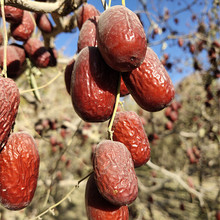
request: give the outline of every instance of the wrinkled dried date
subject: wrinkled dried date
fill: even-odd
[[[118,141],[122,143],[127,147],[131,154],[134,164],[135,168],[141,166],[147,162],[150,158],[150,147],[147,135],[146,134],[140,118],[139,117],[135,112],[127,111],[123,111],[121,112],[117,112],[114,120],[112,128],[113,134],[113,139],[114,141]]]
[[[0,146],[1,150],[2,148],[7,141],[8,137],[15,122],[15,120],[17,113],[20,101],[20,96],[19,91],[17,86],[13,80],[8,78],[4,78],[0,76]]]
[[[124,6],[117,5],[109,8],[101,14],[98,22],[97,31],[97,37],[98,47],[106,63],[112,68],[119,71],[124,72],[130,71],[140,66],[144,59],[146,53],[147,47],[147,42],[145,33],[142,25],[139,19],[136,14]]]
[[[166,70],[155,53],[151,48],[148,48],[144,61],[141,66],[128,73],[123,73],[122,76],[125,83],[130,93],[139,106],[144,109],[152,112],[161,110],[167,106],[173,99],[175,94],[174,87],[170,78]]]
[[[135,200],[138,194],[138,183],[134,168],[134,166],[131,155],[125,145],[119,142],[107,140],[104,140],[99,143],[94,150],[93,157],[93,165],[96,183],[99,191],[103,197],[113,204],[120,206],[130,204]]]
[[[128,220],[129,218],[129,214],[128,207],[126,206],[116,206],[112,204],[102,197],[97,188],[94,177],[93,173],[88,180],[86,185],[85,200],[85,204],[86,208],[87,216],[89,220],[97,220],[101,219],[106,220]]]
[[[44,68],[48,67],[49,63],[50,63],[50,59],[51,55],[50,54],[44,45],[39,39],[35,38],[30,38],[25,42],[24,47],[25,50],[32,61],[37,67]]]
[[[77,18],[77,24],[79,29],[81,29],[81,28],[85,21],[89,19],[91,17],[95,16],[99,16],[100,14],[100,13],[93,5],[86,3],[84,3],[79,9],[76,14]]]
[[[21,66],[25,63],[26,59],[26,56],[25,51],[23,47],[23,45],[15,44],[17,43],[11,43],[13,44],[9,44],[16,50],[17,55],[18,54]]]
[[[16,76],[19,72],[20,68],[22,65],[21,63],[22,61],[19,56],[14,46],[10,45],[8,45],[7,48],[7,57],[6,61],[7,69],[7,75],[8,73],[9,77],[11,76]],[[3,69],[4,55],[4,46],[1,46],[0,49],[0,68]]]
[[[53,27],[51,23],[46,14],[42,14],[34,13],[34,15],[36,22],[37,25],[40,30],[45,33],[51,33],[53,29]]]
[[[14,133],[10,136],[6,145],[0,154],[0,201],[2,205],[8,209],[13,210],[19,210],[25,208],[31,202],[35,192],[37,184],[39,168],[39,156],[35,141],[32,136],[28,134],[23,132]]]
[[[67,65],[65,69],[64,75],[64,79],[67,92],[70,94],[70,92],[71,78],[73,70],[75,61],[74,57]]]
[[[32,18],[29,11],[25,11],[24,12],[21,22],[13,24],[12,23],[10,27],[11,35],[15,40],[21,41],[25,41],[28,40],[31,36],[34,30],[35,26]]]
[[[11,45],[15,50],[19,58],[20,64],[20,65],[19,69],[16,69],[16,72],[12,72],[12,74],[7,68],[7,76],[10,78],[16,79],[17,78],[23,73],[26,67],[26,56],[25,51],[22,45],[19,45],[15,43],[12,43]]]
[[[5,17],[6,21],[10,23],[17,23],[21,22],[23,15],[23,10],[12,6],[7,6],[9,5],[5,6],[4,5]],[[1,11],[1,6],[0,9],[0,16],[2,16]]]
[[[123,97],[129,94],[129,91],[126,86],[122,77],[121,78],[120,92],[120,96]]]
[[[50,53],[50,61],[48,65],[52,67],[56,66],[57,64],[58,53],[55,47],[53,48],[49,47],[51,48],[48,48],[48,52]]]
[[[97,47],[84,47],[78,55],[75,62],[74,67],[72,74],[70,94],[72,99],[73,106],[77,114],[84,120],[90,122],[100,122],[108,120],[111,116],[113,112],[117,90],[117,86],[119,77],[119,73],[108,66],[104,61],[101,56]]]
[[[99,17],[100,16],[96,16],[89,18],[83,25],[80,31],[78,41],[78,54],[84,47],[89,46],[97,46],[96,32],[97,28],[97,24]]]

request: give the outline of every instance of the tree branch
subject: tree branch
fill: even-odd
[[[205,203],[204,204],[203,196],[202,194],[194,189],[187,185],[179,175],[171,172],[163,168],[156,165],[150,161],[148,161],[146,165],[147,165],[151,168],[155,170],[159,171],[166,175],[175,180],[184,188],[190,193],[194,194],[199,200],[201,207],[203,207]]]
[[[30,11],[34,12],[49,13],[56,13],[60,15],[64,16],[75,10],[84,2],[86,2],[86,0],[60,0],[52,3],[46,2],[42,2],[27,0],[5,0],[5,5],[8,5],[16,7],[21,9]]]

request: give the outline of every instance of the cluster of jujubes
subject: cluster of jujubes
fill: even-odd
[[[92,175],[87,183],[86,196],[85,195],[87,215],[89,219],[128,219],[129,217],[127,205],[131,204],[136,198],[138,194],[138,183],[135,171],[135,168],[146,164],[150,158],[150,145],[140,117],[135,112],[123,111],[118,111],[114,114],[115,103],[119,90],[121,97],[130,94],[142,109],[153,112],[161,110],[170,104],[175,94],[174,88],[171,80],[164,67],[155,53],[151,48],[147,47],[147,41],[144,29],[137,15],[124,6],[114,6],[109,8],[100,14],[95,7],[89,4],[84,4],[78,11],[77,16],[78,25],[80,32],[78,42],[78,53],[75,58],[70,61],[65,70],[65,80],[66,88],[71,97],[73,106],[78,116],[87,122],[103,122],[110,119],[113,120],[110,133],[108,140],[102,140],[93,150],[93,163],[94,175]]]
[[[16,118],[19,106],[20,100],[20,95],[17,86],[13,80],[8,78],[4,78],[0,76],[0,151],[0,203],[5,207],[12,210],[19,210],[29,205],[34,195],[36,189],[38,177],[39,167],[39,156],[35,141],[31,135],[25,132],[12,133]]]
[[[13,39],[24,43],[22,44],[15,44],[7,45],[7,58],[6,56],[7,64],[7,73],[8,77],[16,79],[18,77],[23,73],[26,68],[26,58],[29,58],[35,66],[41,68],[45,68],[49,66],[55,66],[57,62],[57,54],[54,48],[46,48],[43,43],[37,38],[33,37],[33,33],[35,29],[34,20],[37,25],[38,29],[43,33],[50,33],[53,29],[52,25],[46,14],[42,14],[32,13],[28,11],[20,9],[10,6],[4,6],[5,14],[6,21],[10,24],[10,35]],[[4,50],[4,46],[1,46],[0,49],[0,70],[4,69],[3,68]],[[3,43],[3,38],[1,33],[2,40],[0,40],[0,46]]]

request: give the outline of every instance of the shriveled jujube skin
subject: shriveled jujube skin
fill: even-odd
[[[120,96],[123,97],[129,94],[129,91],[126,86],[122,77],[121,78],[120,92]]]
[[[153,112],[161,110],[167,106],[173,99],[175,95],[175,92],[173,84],[166,70],[154,51],[150,48],[148,48],[144,61],[141,66],[128,73],[123,73],[122,76],[125,83],[130,93],[139,106],[144,109],[148,111]]]
[[[5,5],[4,8],[5,14],[5,18],[7,22],[12,23],[17,23],[21,22],[23,15],[24,10],[23,12],[23,10],[12,6]],[[2,16],[1,10],[1,6],[0,9],[0,16]]]
[[[31,36],[33,32],[35,27],[33,19],[31,16],[30,12],[26,11],[24,11],[22,19],[19,23],[10,24],[12,25],[10,27],[11,35],[15,40],[22,41],[27,41]]]
[[[89,220],[101,220],[99,219],[108,220],[128,220],[129,218],[129,214],[128,207],[126,206],[116,206],[112,204],[108,201],[102,197],[102,196],[99,192],[95,182],[94,175],[93,173],[89,178],[86,185],[85,198],[85,203],[87,216]]]
[[[24,48],[26,52],[32,61],[37,67],[44,68],[48,67],[49,63],[50,63],[50,59],[51,55],[50,54],[44,45],[39,39],[35,38],[31,38],[27,40],[24,45]]]
[[[98,144],[94,150],[93,155],[93,165],[96,183],[99,191],[103,197],[113,204],[121,206],[131,204],[136,198],[138,194],[138,183],[137,178],[135,173],[133,161],[131,155],[126,146],[122,143],[116,141],[104,140]]]
[[[25,63],[26,59],[26,56],[25,51],[23,47],[23,45],[15,44],[17,43],[11,43],[13,44],[9,44],[16,50],[17,55],[18,54],[21,66]]]
[[[78,55],[75,62],[71,80],[71,87],[70,92],[72,100],[73,106],[77,114],[84,120],[90,122],[100,122],[108,120],[111,116],[113,112],[117,90],[117,86],[119,77],[119,73],[108,66],[103,60],[99,51],[97,47],[84,47]]]
[[[11,134],[6,145],[0,154],[0,203],[8,209],[13,210],[19,210],[24,208],[30,204],[34,195],[36,189],[38,177],[39,169],[39,156],[35,141],[32,136],[24,132],[20,132]]]
[[[48,51],[50,54],[50,61],[48,65],[52,67],[57,66],[58,52],[55,47],[50,47],[49,46]]]
[[[80,52],[84,47],[89,46],[97,46],[97,40],[96,36],[97,28],[97,24],[99,17],[100,16],[96,16],[89,18],[83,25],[80,31],[78,41],[78,52]]]
[[[18,78],[24,71],[26,67],[26,55],[25,51],[23,47],[23,45],[19,45],[15,43],[13,43],[9,45],[12,46],[15,50],[19,58],[20,63],[20,67],[21,68],[17,69],[17,72],[11,73],[8,71],[7,72],[7,76],[14,79]]]
[[[150,147],[147,135],[146,134],[143,125],[139,116],[135,112],[131,111],[119,111],[121,112],[117,112],[114,120],[112,128],[113,134],[113,139],[114,141],[118,141],[122,143],[127,147],[131,154],[134,164],[135,167],[139,167],[145,164],[150,158]]]
[[[71,78],[74,66],[75,60],[75,58],[74,58],[72,59],[71,59],[69,63],[67,65],[65,69],[64,75],[64,79],[67,92],[70,94]]]
[[[0,76],[0,149],[2,149],[5,144],[6,144],[7,140],[12,128],[13,128],[17,114],[19,105],[20,103],[20,96],[18,88],[16,84],[12,79],[8,78],[4,78]]]
[[[124,6],[117,5],[109,8],[101,14],[98,22],[97,31],[97,37],[98,47],[106,63],[112,68],[119,71],[124,72],[130,71],[140,66],[144,59],[146,53],[147,47],[147,42],[145,33],[142,25],[139,19],[136,14]]]
[[[45,33],[51,33],[53,29],[53,27],[49,19],[46,14],[42,14],[36,13],[34,15],[36,22],[37,25],[40,30]]]
[[[8,45],[7,48],[7,57],[6,61],[7,69],[7,73],[9,76],[13,75],[17,75],[17,74],[19,71],[22,64],[22,57],[20,57],[16,50],[14,46],[10,45]],[[3,69],[4,55],[4,46],[0,46],[0,68]]]
[[[100,14],[100,13],[93,5],[86,3],[84,3],[78,10],[76,14],[77,22],[77,23],[79,30],[80,30],[85,22],[86,21],[90,18],[94,16],[99,16]]]

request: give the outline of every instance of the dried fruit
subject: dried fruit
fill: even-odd
[[[168,105],[173,100],[175,94],[174,87],[170,78],[167,72],[157,56],[154,51],[150,48],[148,48],[144,61],[141,66],[132,71],[128,73],[123,73],[122,76],[125,83],[130,93],[139,106],[144,109],[151,112],[158,111],[162,109]]]
[[[120,92],[120,96],[123,97],[129,94],[129,91],[126,86],[122,77],[121,78]]]
[[[36,22],[37,25],[40,30],[45,33],[51,33],[53,29],[53,27],[51,23],[46,14],[41,14],[35,13],[34,15]]]
[[[117,89],[117,84],[119,77],[118,72],[110,68],[104,61],[101,56],[97,47],[84,47],[78,55],[75,62],[71,82],[71,90],[70,92],[72,100],[73,106],[77,114],[84,120],[90,122],[100,122],[108,120],[111,116],[113,111]]]
[[[172,111],[172,109],[169,105],[168,108],[167,106],[164,112],[166,117],[169,118]]]
[[[136,14],[124,6],[117,5],[109,8],[101,14],[98,22],[97,31],[97,35],[98,47],[106,63],[112,68],[119,71],[124,72],[130,71],[140,66],[144,59],[146,53],[147,47],[147,42],[145,33],[142,25],[139,19]]]
[[[129,218],[129,214],[128,207],[126,206],[116,206],[112,204],[102,197],[100,193],[99,192],[94,179],[94,175],[92,174],[88,180],[87,182],[85,196],[85,204],[86,208],[87,216],[89,220],[99,220],[97,219],[110,220],[117,219],[124,220],[128,220]]]
[[[96,31],[97,33],[97,24],[99,17],[100,16],[96,16],[88,19],[83,25],[80,31],[78,41],[78,52],[80,52],[84,47],[89,46],[97,46]]]
[[[23,46],[15,43],[12,43],[11,45],[16,51],[16,52],[18,55],[20,62],[21,67],[25,62],[26,58],[25,50],[24,50]]]
[[[35,27],[33,19],[31,16],[30,12],[26,11],[24,11],[23,16],[21,22],[13,24],[12,23],[10,27],[11,35],[15,40],[21,41],[25,41],[28,40],[31,36],[33,32]]]
[[[99,191],[103,197],[113,204],[120,206],[130,204],[135,200],[138,194],[138,183],[137,178],[135,173],[133,161],[130,153],[124,144],[120,143],[121,142],[106,140],[102,140],[96,147],[93,154],[93,165],[96,183]]]
[[[24,10],[23,12],[23,10],[12,6],[7,6],[9,5],[5,6],[4,5],[5,17],[6,21],[10,23],[17,23],[21,22],[23,15]],[[0,9],[0,15],[2,18],[1,10],[1,6]]]
[[[135,168],[141,166],[147,162],[150,158],[150,147],[147,135],[146,134],[140,118],[135,112],[129,111],[120,111],[122,112],[117,112],[114,120],[112,128],[113,134],[113,139],[114,141],[118,141],[122,143],[127,147],[131,154],[134,164]]]
[[[11,130],[13,127],[17,113],[20,101],[20,96],[19,91],[17,86],[13,80],[8,78],[4,78],[0,76],[0,149],[2,148],[7,141],[9,135]]]
[[[25,42],[24,47],[25,50],[32,61],[37,67],[44,68],[48,67],[50,60],[51,55],[50,54],[44,45],[39,39],[35,38],[30,38]]]
[[[52,47],[48,48],[48,52],[50,53],[50,61],[48,65],[52,67],[56,66],[57,64],[58,53],[56,49],[57,48],[50,48]]]
[[[178,112],[176,111],[171,111],[171,112],[168,118],[173,122],[175,122],[178,118]]]
[[[11,45],[15,50],[19,58],[20,65],[19,69],[16,69],[17,72],[13,72],[7,71],[7,76],[14,79],[18,78],[24,71],[26,67],[26,56],[25,51],[22,45],[19,45],[15,43],[11,44]]]
[[[86,3],[84,3],[79,9],[76,14],[77,18],[77,23],[79,30],[80,30],[85,21],[94,16],[99,16],[100,14],[100,13],[93,5]]]
[[[165,125],[165,129],[168,130],[172,130],[173,128],[173,122],[171,121],[167,121]]]
[[[8,209],[13,210],[19,210],[24,208],[29,205],[34,195],[37,184],[39,168],[39,156],[35,141],[32,136],[24,132],[20,132],[18,133],[14,133],[10,136],[6,145],[0,154],[0,201],[2,205]]]
[[[15,46],[8,45],[7,48],[7,54],[6,61],[7,69],[7,73],[10,77],[12,75],[16,76],[17,75],[19,71],[21,66],[21,62],[22,62],[19,57],[19,56],[16,51],[14,47]],[[0,49],[0,66],[1,70],[3,68],[4,56],[4,46],[1,46]]]
[[[66,89],[69,94],[70,94],[70,90],[71,78],[74,66],[75,61],[74,57],[73,59],[71,59],[69,63],[67,65],[65,69],[64,78]]]

